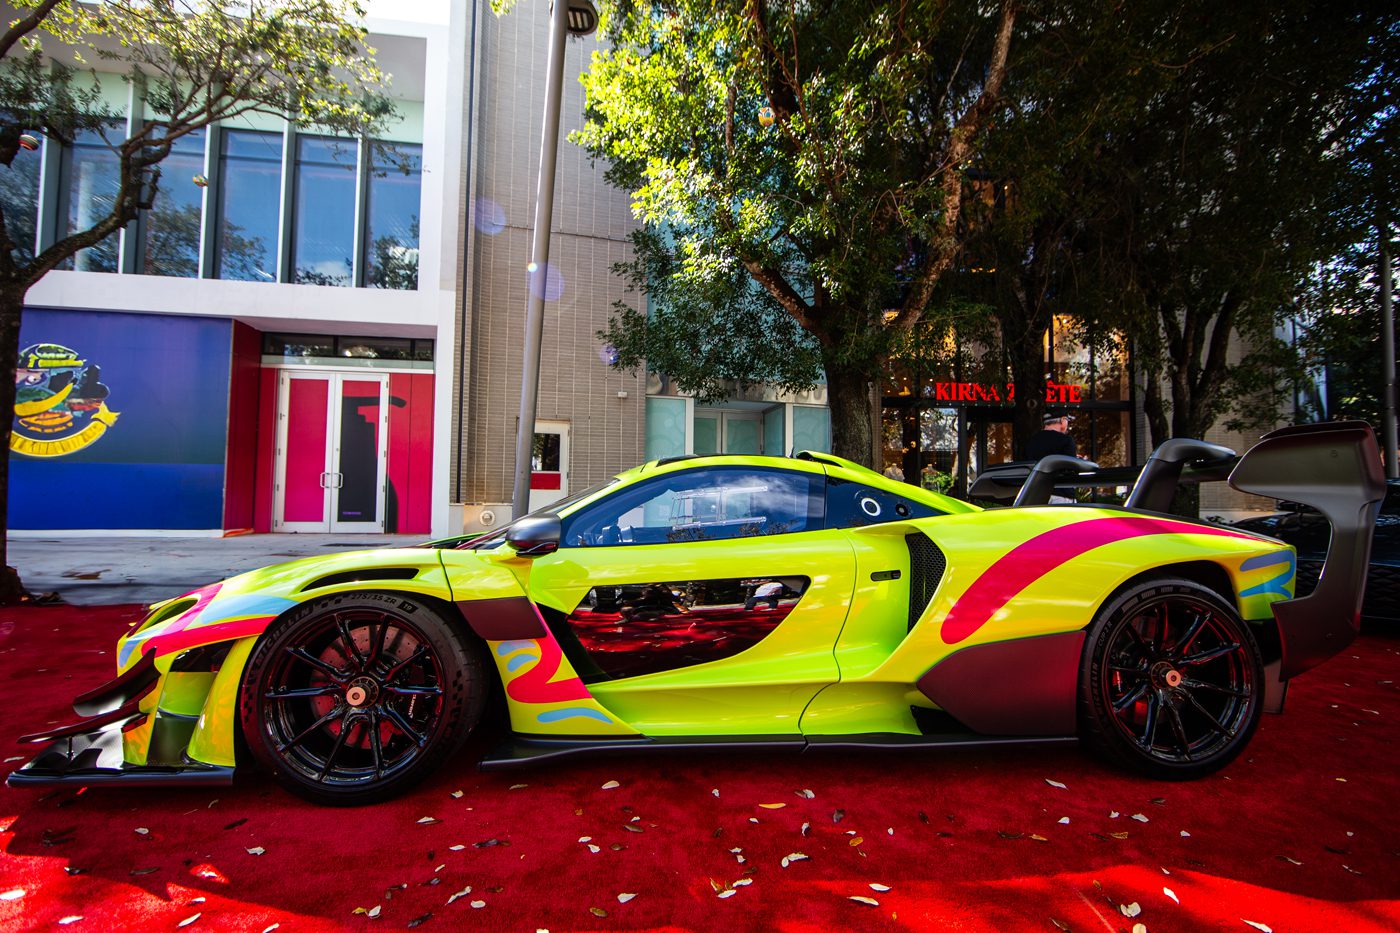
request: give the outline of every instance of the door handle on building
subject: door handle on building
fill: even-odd
[[[322,472],[320,475],[320,484],[321,488],[333,488],[337,489],[343,487],[343,473],[337,472]]]

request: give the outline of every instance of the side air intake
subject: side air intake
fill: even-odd
[[[946,557],[933,541],[923,534],[918,532],[905,535],[910,558],[908,624],[908,630],[912,629],[931,601],[946,568]]]

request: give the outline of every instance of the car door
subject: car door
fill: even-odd
[[[628,486],[565,517],[559,551],[532,561],[527,589],[593,696],[612,713],[648,735],[796,735],[806,702],[839,676],[832,650],[843,625],[853,585],[854,557],[845,532],[823,530],[823,474],[819,471],[751,466],[735,464],[674,469]]]

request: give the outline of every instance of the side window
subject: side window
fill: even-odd
[[[864,484],[837,479],[829,479],[826,488],[826,528],[847,528],[935,516],[943,513],[925,504]]]
[[[628,487],[564,519],[562,542],[564,547],[617,546],[671,543],[793,533],[821,528],[820,476],[780,470],[717,467],[709,469],[683,470]]]

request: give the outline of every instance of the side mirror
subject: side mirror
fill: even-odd
[[[557,515],[550,514],[522,519],[511,526],[506,534],[506,542],[516,551],[516,556],[527,557],[543,556],[554,552],[558,549],[561,537],[561,522]]]

